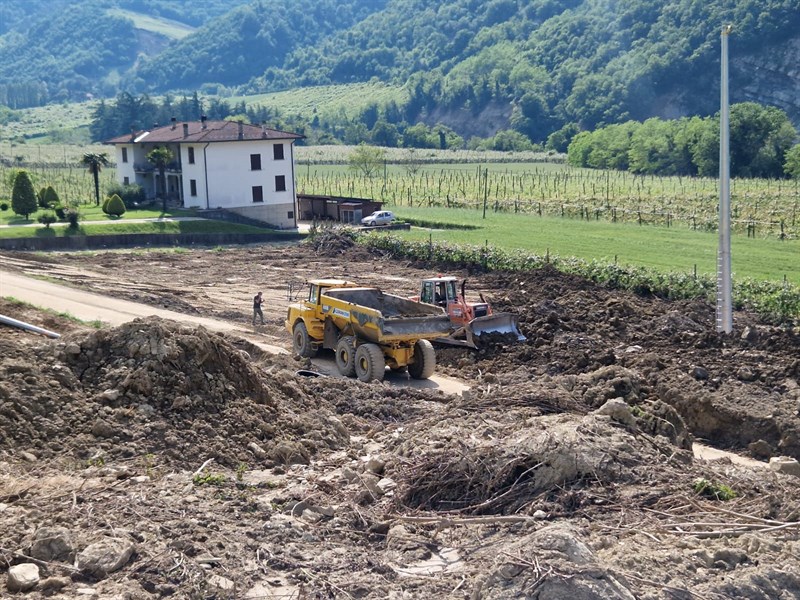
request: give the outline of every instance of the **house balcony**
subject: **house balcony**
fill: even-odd
[[[157,173],[158,171],[157,167],[149,163],[134,163],[134,172],[138,174]],[[182,171],[181,165],[179,161],[173,161],[165,166],[165,173],[181,173]]]

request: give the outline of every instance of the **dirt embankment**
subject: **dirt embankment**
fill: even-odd
[[[779,455],[800,456],[797,413],[800,346],[795,332],[766,326],[747,314],[736,314],[736,336],[720,336],[713,329],[713,308],[701,303],[665,301],[609,291],[547,269],[526,275],[469,275],[468,288],[518,316],[527,343],[483,350],[437,349],[440,370],[473,383],[463,397],[328,377],[298,378],[295,359],[265,354],[239,340],[159,319],[142,319],[116,328],[90,329],[53,315],[0,300],[0,312],[66,333],[59,341],[0,328],[0,587],[6,595],[22,565],[36,565],[40,581],[23,595],[30,598],[528,598],[800,598],[797,479],[784,473],[693,459],[690,447],[695,437],[763,459]],[[290,345],[281,323],[288,300],[310,276],[345,277],[408,295],[432,270],[373,257],[344,244],[338,248],[270,247],[207,251],[14,256],[14,268],[58,278],[81,287],[177,310],[249,322],[251,295],[260,288],[270,300],[267,326],[256,330],[267,342]]]

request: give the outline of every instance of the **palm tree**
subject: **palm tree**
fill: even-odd
[[[159,173],[162,201],[162,212],[166,213],[167,209],[167,197],[165,171],[166,166],[173,160],[174,156],[173,152],[168,147],[157,147],[146,155],[147,160],[157,168]]]
[[[109,166],[110,162],[107,153],[85,153],[81,159],[81,164],[87,167],[88,172],[92,174],[94,182],[96,197],[96,203],[99,207],[100,202],[99,183],[99,175],[103,167]]]

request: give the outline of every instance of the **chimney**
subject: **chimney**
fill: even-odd
[[[176,117],[171,117],[171,128],[172,130],[176,129]]]
[[[189,133],[189,124],[187,123],[183,123],[183,136],[184,138],[188,137]]]
[[[131,126],[130,129],[131,136],[130,139],[131,142],[134,142],[136,137],[135,130],[134,126]]]
[[[241,140],[242,140],[244,136],[243,129],[243,124],[242,122],[238,122],[238,139]]]
[[[201,115],[201,127],[203,130],[207,129],[207,122],[206,124],[207,119],[206,115]]]
[[[263,121],[262,124],[262,138],[266,139],[267,137],[267,132],[266,121]]]

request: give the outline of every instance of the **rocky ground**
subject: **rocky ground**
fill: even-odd
[[[519,345],[484,349],[438,348],[439,371],[472,385],[462,396],[337,378],[297,376],[303,361],[267,354],[246,341],[154,317],[100,329],[1,299],[0,313],[63,333],[57,341],[2,326],[0,339],[0,596],[37,598],[343,598],[734,599],[800,598],[800,503],[798,475],[768,467],[769,459],[800,458],[800,341],[795,330],[765,325],[749,314],[736,313],[734,335],[715,333],[713,306],[619,293],[547,269],[527,274],[473,274],[451,269],[448,273],[468,277],[468,294],[483,294],[497,310],[515,312],[528,341]],[[405,295],[417,293],[419,279],[438,273],[434,265],[401,264],[350,246],[346,239],[328,238],[322,244],[239,248],[1,256],[3,267],[175,311],[249,323],[252,295],[264,291],[267,323],[254,331],[266,343],[291,347],[283,325],[286,306],[311,277],[343,277]],[[694,440],[761,461],[757,464],[695,459],[691,447]]]

